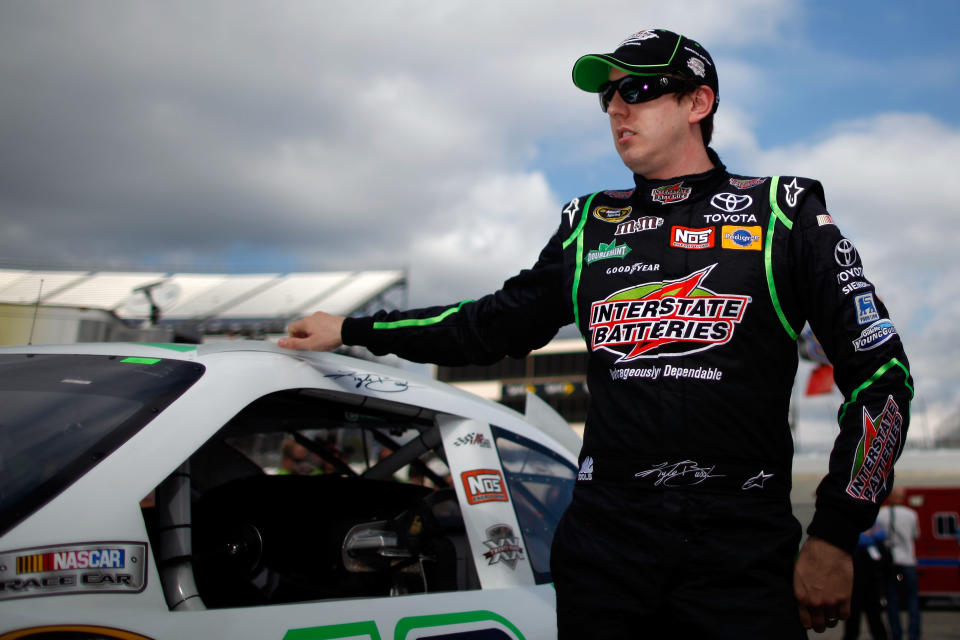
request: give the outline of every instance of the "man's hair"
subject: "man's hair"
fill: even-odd
[[[704,145],[706,147],[710,145],[714,124],[714,113],[712,112],[699,122]],[[672,77],[677,77],[683,81],[683,89],[675,94],[678,102],[695,91],[700,86],[706,86],[695,82],[688,77],[680,75]]]

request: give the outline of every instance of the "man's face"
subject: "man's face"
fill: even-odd
[[[667,94],[650,101],[633,104],[627,104],[617,92],[611,101],[607,111],[616,148],[624,164],[633,171],[649,179],[666,179],[687,173],[676,168],[690,135],[689,108],[685,109],[686,97],[678,102],[676,94]],[[611,66],[608,78],[613,82],[629,74]]]

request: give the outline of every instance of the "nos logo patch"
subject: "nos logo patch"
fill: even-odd
[[[469,505],[500,501],[509,501],[505,486],[500,472],[494,469],[480,469],[461,473],[461,478],[466,497]]]

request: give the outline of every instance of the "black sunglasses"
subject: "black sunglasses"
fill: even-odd
[[[682,79],[669,76],[644,76],[628,75],[617,80],[604,83],[598,90],[601,109],[606,113],[615,93],[619,92],[623,100],[628,104],[635,104],[652,100],[666,94],[680,92],[685,88],[686,83]]]

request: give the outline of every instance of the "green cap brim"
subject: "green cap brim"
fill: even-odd
[[[576,61],[572,71],[574,84],[582,90],[593,93],[598,93],[601,86],[609,80],[609,69],[613,67],[633,75],[659,75],[663,73],[669,68],[669,64],[632,65],[619,60],[610,55],[604,54],[589,54],[583,56]]]

